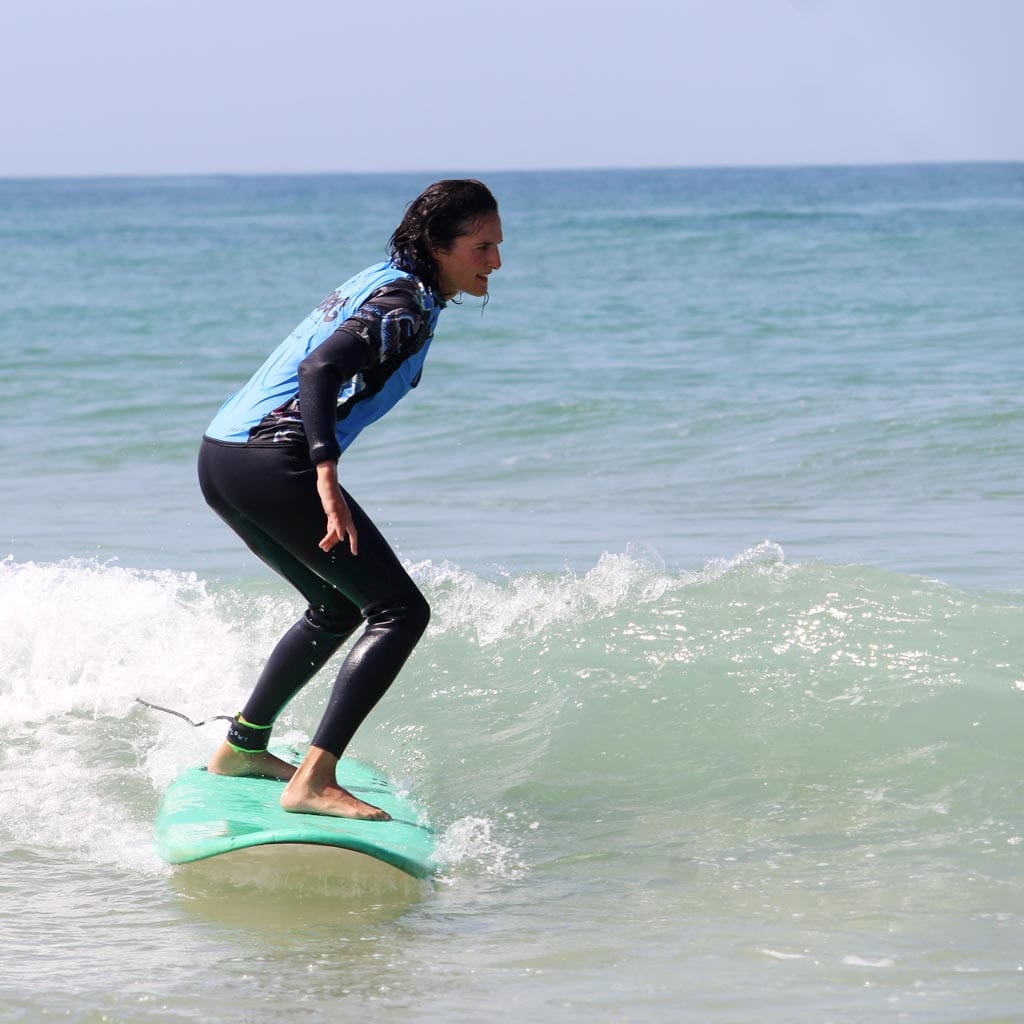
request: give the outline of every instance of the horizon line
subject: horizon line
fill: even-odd
[[[167,179],[320,177],[463,176],[470,173],[482,175],[604,173],[632,173],[650,171],[718,171],[888,169],[905,167],[1004,166],[1024,165],[1024,158],[959,158],[953,159],[892,160],[870,160],[850,162],[777,162],[741,164],[719,163],[697,164],[655,164],[517,168],[494,168],[470,172],[447,169],[359,170],[276,170],[134,171],[85,172],[73,173],[41,172],[24,174],[0,172],[0,182]]]

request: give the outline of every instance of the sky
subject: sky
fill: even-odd
[[[0,0],[0,177],[182,174],[431,171],[472,172],[527,169],[806,165],[1024,160],[1024,0],[443,0]]]

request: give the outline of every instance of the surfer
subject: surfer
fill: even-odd
[[[334,290],[278,347],[244,387],[225,402],[206,431],[199,453],[199,482],[206,501],[259,557],[301,593],[309,607],[272,650],[251,694],[208,763],[208,770],[221,775],[273,777],[286,782],[280,805],[291,811],[378,820],[389,816],[338,786],[335,767],[354,733],[391,684],[428,625],[430,607],[372,521],[339,482],[338,460],[362,429],[384,414],[418,382],[440,311],[460,293],[487,299],[489,275],[500,267],[501,224],[496,201],[486,186],[472,179],[436,181],[411,203],[388,243],[389,259],[363,271]],[[271,728],[284,707],[361,625],[363,629],[342,663],[308,754],[297,768],[267,751]]]

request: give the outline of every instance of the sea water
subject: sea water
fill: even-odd
[[[490,297],[446,309],[419,388],[342,459],[341,477],[391,539],[434,608],[428,635],[351,748],[416,794],[438,835],[442,873],[412,899],[193,887],[161,863],[152,849],[152,818],[166,785],[220,741],[222,721],[196,727],[136,703],[137,696],[200,720],[237,711],[273,642],[302,610],[298,597],[261,567],[202,503],[193,474],[197,442],[215,409],[309,310],[351,273],[381,258],[389,231],[431,175],[0,181],[0,488],[0,1020],[140,1021],[711,1022],[1017,1021],[1024,1018],[1024,529],[1024,354],[1024,165],[492,174],[507,238]],[[297,746],[309,741],[331,681],[326,671],[284,713],[277,734]]]

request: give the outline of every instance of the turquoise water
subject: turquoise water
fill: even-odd
[[[206,755],[221,733],[140,708],[136,695],[201,718],[235,711],[273,641],[299,607],[203,506],[193,479],[196,441],[219,403],[300,318],[350,272],[378,258],[402,206],[431,179],[419,176],[0,181],[0,394],[6,414],[0,528],[0,918],[0,1020],[267,1021],[280,1019],[802,1022],[1018,1020],[1024,1000],[1024,817],[1020,779],[1024,644],[1021,448],[1024,437],[1024,166],[493,174],[507,239],[490,302],[446,310],[419,389],[345,457],[342,478],[392,538],[435,609],[430,631],[397,684],[357,737],[353,750],[417,793],[440,837],[444,873],[412,901],[197,888],[170,874],[151,850],[152,813],[171,778]],[[281,721],[284,740],[307,742],[329,683],[324,677],[304,692]]]

